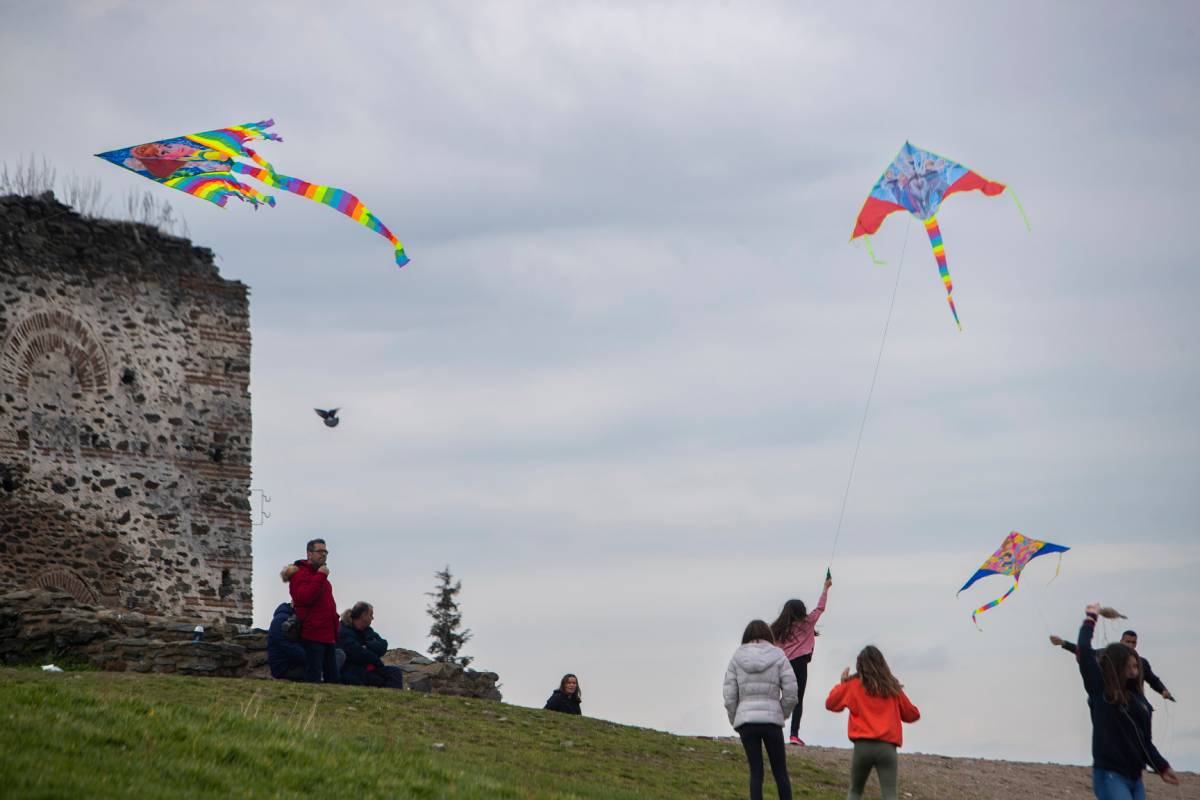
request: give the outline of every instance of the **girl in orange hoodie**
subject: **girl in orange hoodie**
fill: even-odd
[[[855,675],[851,675],[848,668],[843,671],[840,683],[831,690],[826,702],[827,709],[834,712],[849,708],[848,736],[854,743],[848,800],[861,800],[865,785],[872,769],[877,771],[883,800],[897,800],[898,750],[902,743],[902,722],[913,723],[920,719],[919,710],[907,698],[900,683],[891,672],[881,652],[874,645],[868,645],[858,654]]]

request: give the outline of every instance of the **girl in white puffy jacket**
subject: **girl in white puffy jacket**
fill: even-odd
[[[782,727],[798,701],[798,685],[791,665],[781,649],[776,647],[770,627],[763,620],[752,620],[746,628],[740,645],[730,660],[723,686],[724,703],[731,723],[740,735],[750,769],[750,800],[761,800],[764,775],[762,749],[765,745],[780,800],[791,800],[792,796],[786,765],[786,756]]]

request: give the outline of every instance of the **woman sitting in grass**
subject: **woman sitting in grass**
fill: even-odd
[[[562,677],[559,688],[555,690],[545,704],[544,709],[568,714],[581,715],[581,696],[578,679],[574,674],[568,673]]]

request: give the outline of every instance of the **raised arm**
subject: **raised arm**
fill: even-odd
[[[914,723],[920,719],[920,714],[919,710],[909,699],[905,693],[901,690],[898,700],[901,720],[906,723]]]
[[[1052,645],[1063,648],[1065,650],[1075,654],[1077,649],[1075,643],[1063,639],[1056,635],[1052,635],[1049,637]]]
[[[832,689],[827,697],[826,704],[827,710],[836,713],[848,708],[848,670],[844,670],[842,680]]]
[[[1098,615],[1098,604],[1094,603],[1088,606],[1086,610],[1086,616],[1082,624],[1078,635],[1077,650],[1077,659],[1085,690],[1089,696],[1102,696],[1104,689],[1103,678],[1092,645],[1094,629]]]
[[[820,597],[816,606],[805,618],[807,622],[814,623],[818,620],[825,610],[826,606],[828,591],[832,584],[831,579],[826,579]]]

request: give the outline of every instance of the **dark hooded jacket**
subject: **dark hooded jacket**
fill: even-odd
[[[294,613],[292,605],[288,603],[282,603],[275,610],[269,627],[267,641],[267,655],[269,667],[273,678],[283,678],[290,669],[298,666],[303,668],[305,663],[305,653],[303,648],[298,642],[289,640],[282,633],[282,623]]]
[[[1154,672],[1148,660],[1139,655],[1141,667],[1141,676],[1146,684],[1150,685],[1152,689],[1160,694],[1164,694],[1167,690],[1161,679]],[[1069,652],[1073,653],[1077,653],[1077,647],[1075,643],[1068,641],[1063,641],[1061,647]]]
[[[1151,720],[1152,708],[1141,692],[1140,685],[1131,685],[1128,704],[1120,705],[1111,702],[1105,697],[1104,680],[1092,642],[1096,617],[1090,613],[1082,624],[1078,638],[1076,656],[1086,692],[1093,727],[1092,746],[1094,768],[1120,773],[1132,780],[1139,780],[1146,765],[1161,773],[1170,766],[1151,742]]]
[[[301,559],[285,567],[281,573],[282,581],[288,583],[294,609],[301,622],[301,639],[315,643],[334,644],[337,640],[339,619],[328,575],[318,570],[308,559]]]
[[[547,701],[544,707],[545,709],[570,714],[581,715],[581,701],[578,694],[569,695],[560,688],[555,690]]]
[[[370,627],[358,632],[353,626],[342,623],[339,630],[338,647],[345,653],[346,659],[340,671],[341,681],[346,684],[363,685],[367,682],[365,675],[368,671],[382,671],[385,667],[382,657],[388,649],[388,643]]]

